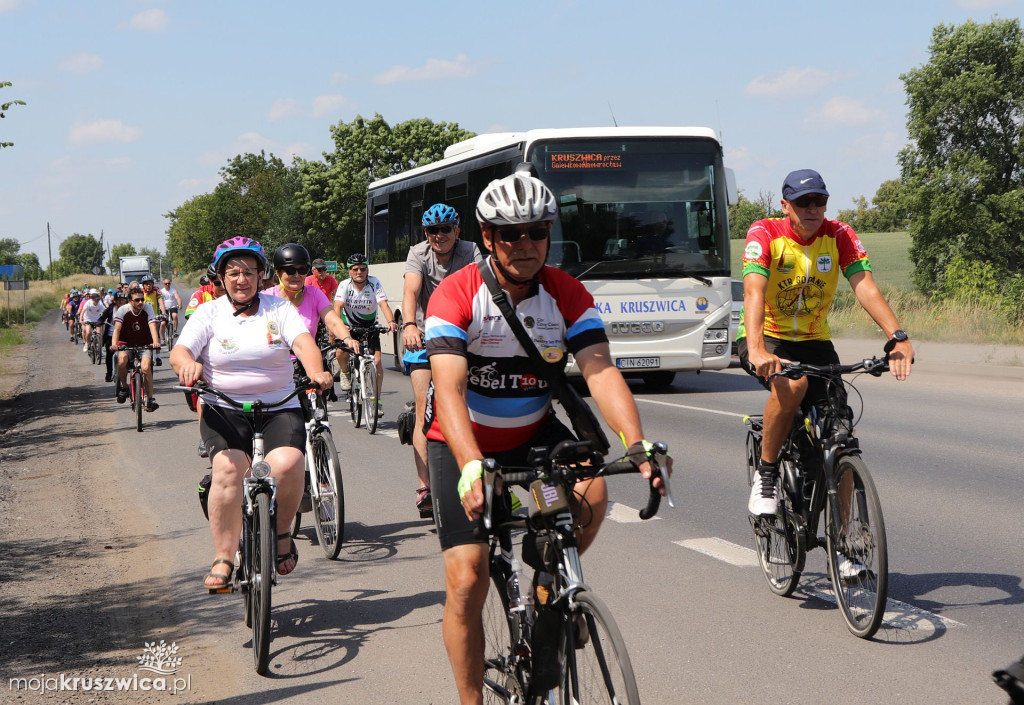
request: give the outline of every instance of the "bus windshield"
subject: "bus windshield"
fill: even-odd
[[[729,276],[728,232],[721,159],[716,143],[704,138],[636,138],[620,140],[605,138],[536,142],[528,155],[539,176],[556,196],[560,213],[552,232],[548,262],[581,279],[618,279]]]

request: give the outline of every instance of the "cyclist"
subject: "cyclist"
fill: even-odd
[[[119,382],[116,397],[118,404],[124,403],[128,394],[127,371],[129,355],[140,357],[140,365],[144,380],[145,392],[145,410],[150,413],[160,407],[153,397],[153,379],[152,356],[160,347],[155,315],[151,306],[146,302],[142,288],[134,283],[129,289],[129,303],[119,308],[114,315],[114,327],[111,344],[118,354],[117,361],[117,374]],[[116,350],[122,346],[150,346],[149,350],[140,351]]]
[[[93,328],[96,324],[103,313],[104,307],[101,301],[101,297],[100,292],[94,288],[89,290],[88,295],[88,299],[79,307],[79,319],[83,327],[83,338],[85,343],[83,346],[83,352],[88,352],[88,344]]]
[[[489,456],[504,465],[525,466],[530,447],[552,445],[573,435],[552,413],[550,390],[538,383],[538,376],[490,294],[477,266],[466,267],[444,279],[428,302],[425,339],[431,367],[433,404],[427,406],[429,467],[435,517],[445,565],[446,587],[443,635],[462,704],[480,704],[484,668],[482,610],[488,589],[487,544],[474,534],[484,504],[481,460]],[[476,213],[490,257],[485,260],[521,318],[532,317],[539,347],[548,359],[563,359],[572,353],[607,424],[638,458],[643,477],[651,477],[638,410],[628,386],[611,360],[606,332],[589,292],[573,277],[545,264],[558,205],[553,193],[538,179],[520,171],[489,183],[478,200]],[[573,507],[582,528],[581,551],[591,544],[605,515],[607,493],[603,478],[577,484]]]
[[[262,246],[248,237],[234,237],[220,244],[215,251],[213,266],[226,287],[226,295],[196,310],[171,353],[171,364],[183,385],[192,385],[200,378],[240,402],[277,401],[294,389],[290,351],[294,351],[312,380],[324,390],[334,381],[323,369],[320,351],[293,304],[258,290],[267,262]],[[212,458],[212,482],[207,505],[216,558],[204,582],[204,589],[221,588],[229,584],[241,529],[242,480],[249,467],[253,431],[242,413],[214,398],[209,398],[201,421],[203,438]],[[298,399],[293,398],[287,406],[268,412],[263,430],[266,457],[277,483],[278,575],[287,575],[294,570],[299,555],[289,532],[279,530],[291,525],[303,492],[305,429]]]
[[[846,277],[860,304],[895,345],[890,355],[890,371],[900,381],[910,374],[914,348],[873,279],[867,252],[849,224],[824,218],[829,194],[822,178],[816,170],[804,169],[790,172],[783,183],[781,204],[784,217],[755,221],[748,230],[743,258],[744,305],[737,336],[737,348],[742,366],[771,392],[764,410],[762,453],[747,505],[753,515],[777,513],[775,490],[778,474],[777,457],[804,398],[813,403],[825,395],[824,383],[819,379],[775,377],[768,380],[770,374],[781,371],[781,362],[794,361],[820,365],[840,363],[831,340],[827,315],[838,285],[840,272]]]
[[[386,292],[379,280],[368,275],[368,261],[365,255],[358,253],[350,256],[346,261],[349,277],[340,283],[334,301],[334,309],[348,325],[353,338],[359,340],[365,330],[376,325],[378,308],[383,315],[388,328],[393,331],[397,329],[392,312],[388,304]],[[373,353],[377,374],[378,417],[382,415],[382,403],[380,399],[383,377],[383,369],[381,358],[379,333],[374,332],[368,336],[369,351]],[[347,372],[348,352],[339,349],[338,354],[342,390],[348,390],[352,387]],[[354,352],[358,349],[350,345]]]
[[[200,305],[224,295],[225,291],[220,278],[216,272],[212,263],[208,269],[206,274],[200,279],[200,287],[193,293],[185,310],[184,315],[187,320]],[[205,278],[206,282],[202,282]]]
[[[109,306],[112,303],[113,299],[114,290],[111,288],[107,288],[103,296],[103,304],[105,308]]]
[[[166,337],[166,329],[176,333],[178,329],[178,312],[181,307],[181,299],[177,291],[172,287],[170,277],[164,279],[163,284],[163,288],[159,290],[160,298],[161,312],[168,318],[162,325]]]
[[[114,316],[119,308],[127,303],[127,298],[120,288],[113,292],[111,303],[106,306],[98,322],[102,326],[103,334],[103,341],[102,346],[105,353],[105,361],[106,367],[105,382],[113,382],[113,338]]]
[[[162,312],[160,301],[160,295],[155,286],[155,278],[150,274],[146,274],[140,278],[139,282],[142,286],[142,288],[145,298],[145,302],[151,306],[155,316],[157,312]],[[154,357],[156,366],[162,366],[162,360],[160,356],[159,349],[154,352]]]
[[[306,276],[310,270],[310,256],[305,247],[296,243],[288,243],[278,248],[274,254],[273,264],[279,283],[270,289],[268,293],[288,300],[297,308],[310,334],[316,337],[318,325],[321,321],[332,335],[342,340],[351,340],[349,328],[333,308],[331,302],[317,286],[306,284]],[[349,344],[358,352],[358,342],[352,340]],[[337,400],[332,391],[331,396],[332,400]]]
[[[68,301],[65,307],[65,311],[68,317],[69,339],[74,341],[73,327],[74,321],[78,315],[79,308],[81,304],[80,292],[77,288],[73,288],[70,292]]]
[[[312,273],[305,279],[305,286],[317,286],[325,295],[329,301],[333,301],[336,292],[339,284],[336,278],[328,274],[326,262],[321,258],[313,259],[312,266]]]
[[[430,369],[423,343],[424,318],[429,298],[443,278],[469,264],[481,261],[482,257],[476,243],[460,240],[460,218],[455,209],[443,203],[436,203],[423,213],[422,222],[425,240],[409,249],[405,267],[402,311],[405,319],[402,326],[403,343],[406,351],[402,359],[413,388],[415,408],[415,420],[413,434],[414,463],[420,485],[416,492],[416,505],[422,519],[433,515],[426,453],[427,443],[422,427],[426,404],[426,392],[431,379]]]

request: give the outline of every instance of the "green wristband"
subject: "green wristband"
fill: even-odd
[[[483,477],[483,467],[481,458],[467,462],[462,468],[461,475],[457,487],[460,500],[471,490],[474,482]]]

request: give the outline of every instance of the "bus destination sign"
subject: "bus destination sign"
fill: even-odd
[[[563,152],[549,154],[549,169],[622,169],[622,155],[618,153],[586,152]]]

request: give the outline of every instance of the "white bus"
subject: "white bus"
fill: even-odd
[[[548,263],[576,276],[593,295],[607,331],[616,365],[628,376],[638,376],[651,385],[669,385],[677,371],[726,368],[730,359],[729,327],[731,306],[728,203],[736,201],[732,173],[723,167],[722,148],[713,131],[706,128],[644,127],[541,129],[518,133],[483,134],[447,148],[444,159],[370,184],[367,198],[366,247],[372,274],[381,280],[400,321],[404,263],[409,247],[422,240],[421,213],[438,201],[453,206],[461,216],[462,238],[476,241],[484,252],[474,208],[480,193],[491,180],[511,174],[521,162],[532,162],[538,177],[555,193],[561,211],[553,226]],[[382,346],[401,370],[401,334],[382,337]],[[566,372],[579,374],[571,358]]]

